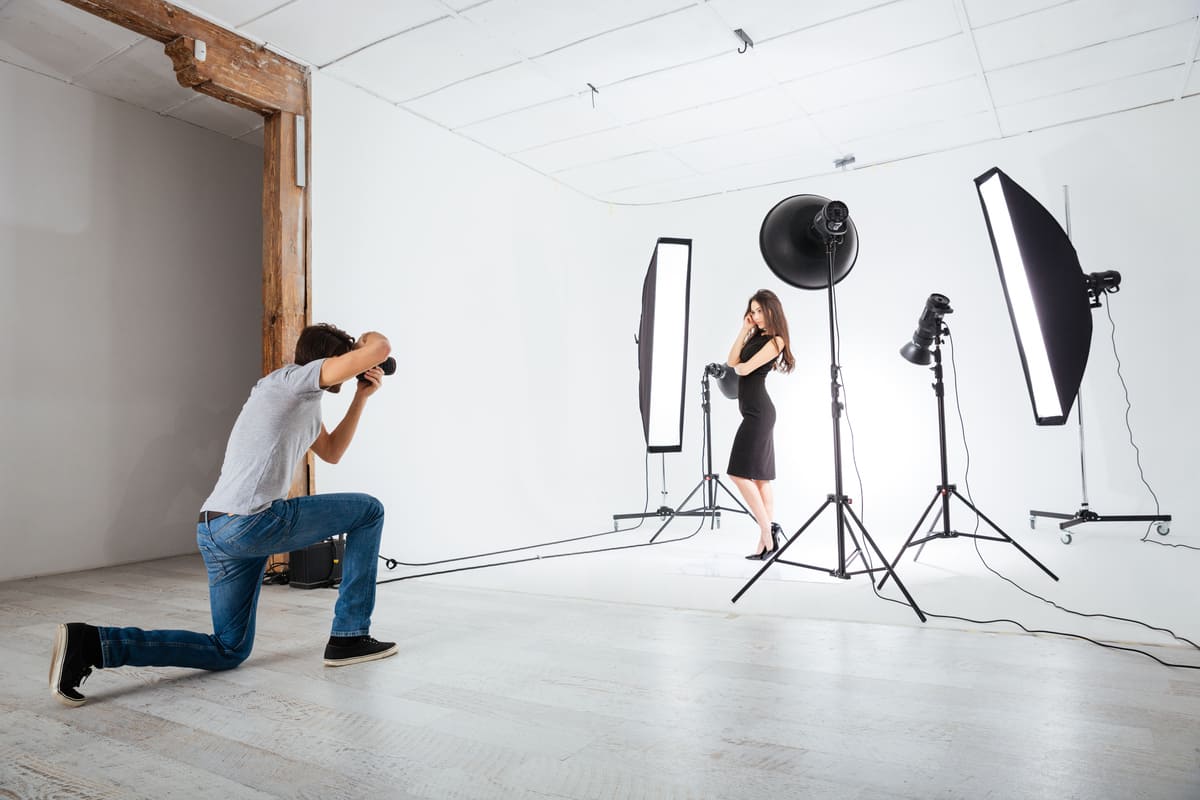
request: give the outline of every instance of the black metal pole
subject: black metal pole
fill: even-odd
[[[834,286],[834,260],[837,243],[831,238],[826,244],[828,264],[828,280],[827,291],[830,356],[830,376],[831,412],[834,452],[835,503],[838,511],[836,515],[837,547],[838,554],[837,567],[834,573],[837,577],[846,578],[845,524],[840,508],[844,501],[841,453],[840,420],[842,406],[840,402],[838,376],[835,317]]]

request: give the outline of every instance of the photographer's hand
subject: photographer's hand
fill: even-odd
[[[367,370],[357,382],[356,393],[356,399],[360,397],[365,400],[374,394],[382,385],[382,379],[384,374],[381,368],[377,366]]]

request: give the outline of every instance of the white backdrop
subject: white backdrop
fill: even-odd
[[[799,363],[796,373],[767,381],[779,411],[777,518],[794,531],[833,489],[825,294],[790,288],[771,275],[758,255],[757,234],[765,211],[788,194],[815,193],[847,201],[861,237],[860,261],[838,288],[842,357],[853,440],[843,424],[846,489],[887,555],[899,548],[938,482],[935,400],[928,373],[898,357],[931,291],[949,295],[962,407],[971,455],[970,484],[980,508],[1061,576],[1055,585],[1009,545],[981,543],[989,564],[1072,607],[1142,618],[1195,634],[1197,604],[1188,588],[1200,552],[1138,544],[1144,526],[1088,525],[1065,547],[1051,523],[1029,530],[1029,508],[1073,512],[1080,502],[1077,427],[1035,427],[972,178],[998,164],[1061,218],[1063,183],[1071,186],[1073,234],[1086,272],[1118,268],[1125,282],[1111,302],[1145,475],[1175,519],[1168,541],[1199,544],[1188,507],[1197,437],[1181,411],[1196,387],[1189,356],[1198,339],[1190,320],[1200,251],[1193,233],[1200,165],[1193,143],[1200,101],[1185,101],[857,172],[655,207],[619,208],[596,203],[352,88],[317,74],[314,101],[314,311],[316,319],[389,334],[402,367],[369,407],[357,443],[339,466],[318,466],[319,491],[367,491],[389,507],[383,553],[409,563],[425,562],[612,529],[610,514],[642,509],[644,460],[634,343],[642,278],[656,236],[689,237],[695,241],[685,451],[665,459],[669,503],[678,503],[701,475],[698,381],[704,364],[725,357],[751,292],[769,286],[783,298]],[[673,544],[455,573],[436,580],[552,594],[722,609],[754,569],[740,557],[754,546],[754,528],[746,519],[726,519],[723,529]],[[1136,640],[1147,635],[1116,623],[1082,624],[1029,600],[982,568],[969,539],[931,543],[920,564],[903,561],[901,575],[928,610],[994,616]],[[1105,311],[1100,310],[1085,382],[1090,498],[1101,513],[1148,513],[1154,509],[1129,444]],[[862,577],[847,584],[814,572],[776,568],[734,609],[909,623],[912,612],[874,599]],[[735,405],[714,393],[714,466],[721,473],[738,419]],[[835,553],[828,513],[791,552],[827,564]],[[951,480],[965,490],[962,438],[950,393]],[[649,538],[640,531],[536,551],[544,556],[570,549],[633,544]],[[651,461],[651,508],[659,504],[660,460]],[[349,397],[327,402],[327,423],[335,423]],[[955,528],[973,530],[974,517],[956,505]],[[678,538],[696,529],[681,519],[663,537]],[[956,387],[946,350],[948,390]]]

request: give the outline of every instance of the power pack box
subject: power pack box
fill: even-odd
[[[342,576],[342,564],[345,543],[343,537],[336,537],[313,544],[303,549],[291,551],[289,555],[289,585],[295,588],[308,589],[333,586],[340,583]]]

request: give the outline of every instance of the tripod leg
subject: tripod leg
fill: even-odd
[[[927,619],[906,588],[887,561],[884,555],[868,533],[860,520],[848,506],[843,506],[844,511],[848,513],[862,533],[863,537],[877,555],[890,577],[892,577],[911,607],[922,622],[927,622]]]
[[[914,527],[908,538],[891,563],[888,572],[881,581],[877,588],[882,589],[888,578],[898,563],[904,552],[910,545],[941,493],[935,491],[934,497],[929,503]]]
[[[955,489],[952,493],[1005,539],[1020,551],[1024,555],[1055,581],[1060,579],[1044,565],[1028,552],[969,501],[965,498]]]
[[[733,597],[731,602],[735,603],[766,571],[769,567],[773,565],[791,545],[797,541],[799,536],[833,501],[831,496],[817,509],[797,532],[784,544],[780,548]]]
[[[930,527],[923,538],[924,540],[918,545],[916,553],[913,558],[914,562],[919,561],[920,557],[922,556],[924,547],[927,545],[929,540],[932,536],[938,520],[935,518],[931,520]]]

